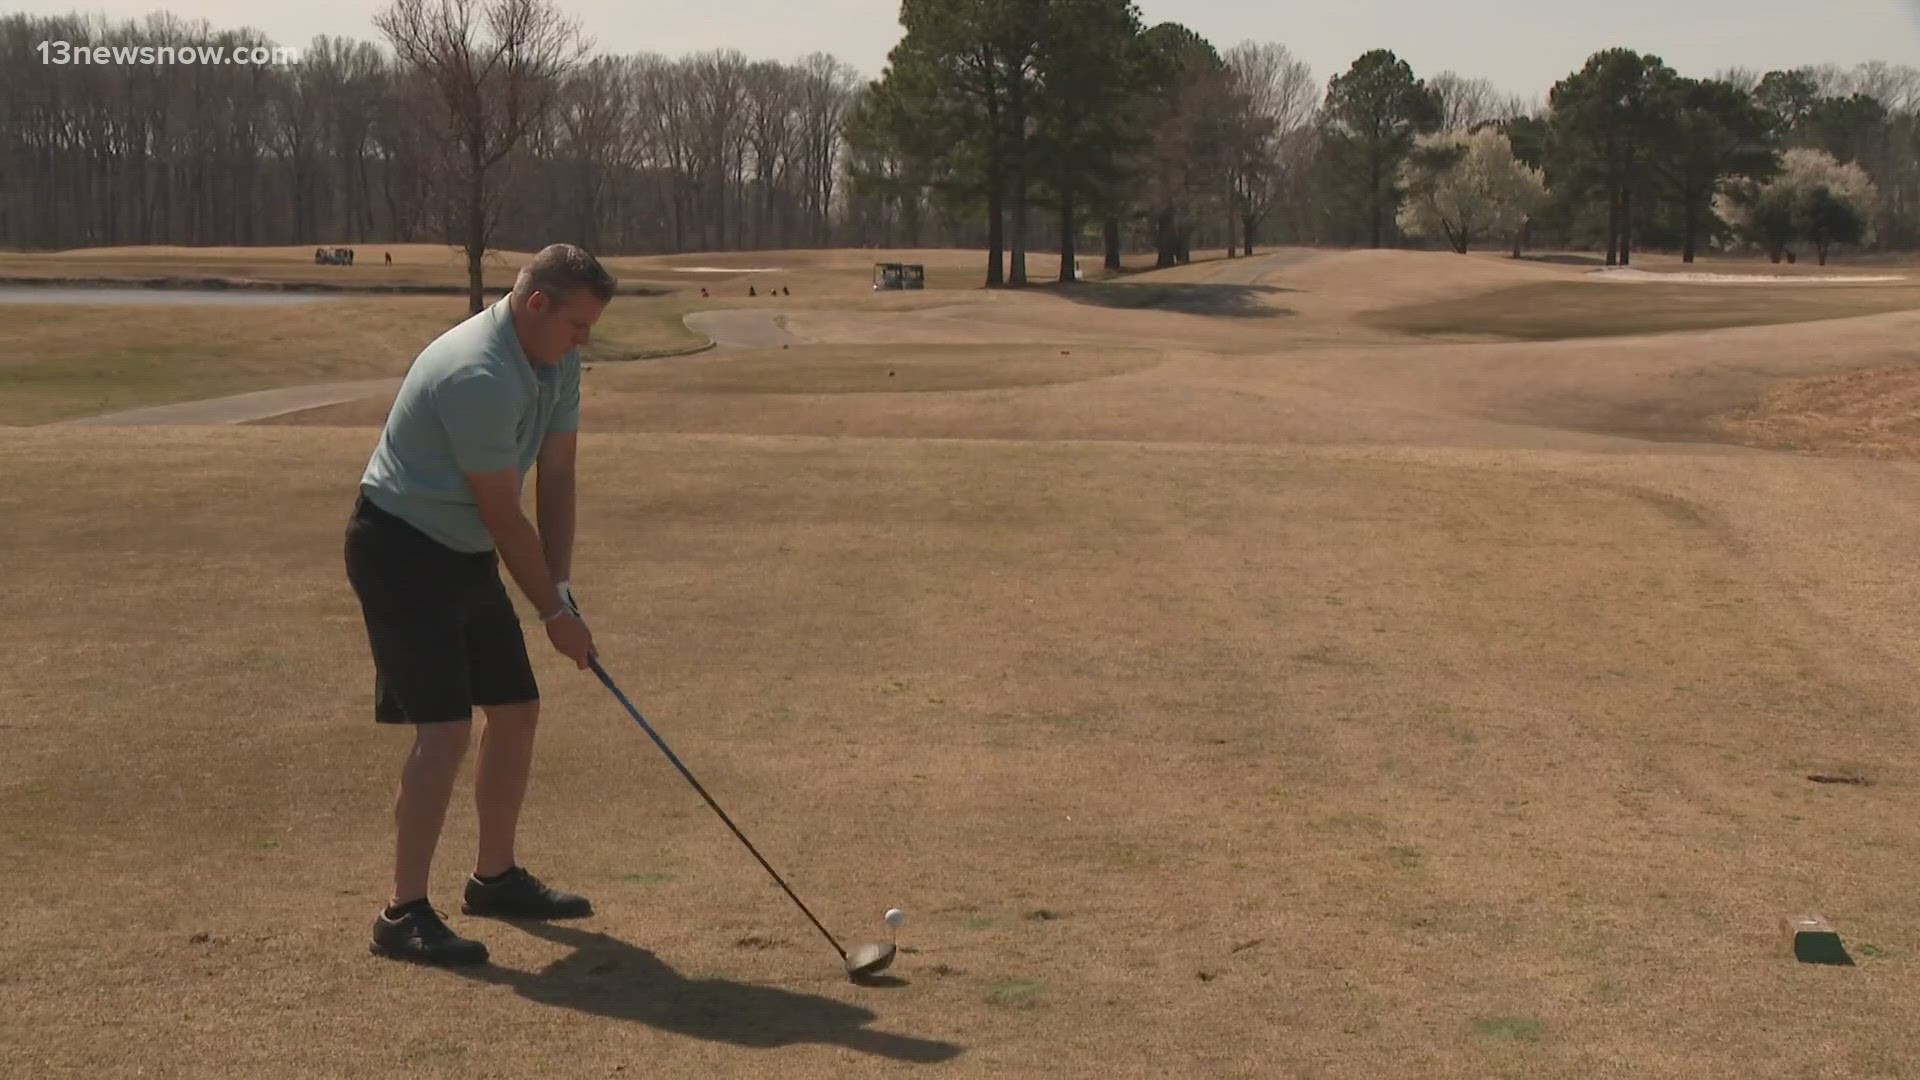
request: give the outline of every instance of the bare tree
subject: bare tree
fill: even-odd
[[[203,242],[188,219],[182,202],[194,172],[205,167],[192,143],[191,133],[200,120],[201,102],[189,89],[187,73],[154,65],[140,69],[146,78],[135,76],[127,86],[128,94],[140,94],[146,101],[137,125],[143,146],[141,153],[145,174],[137,233],[144,243],[190,244]],[[158,47],[184,44],[211,32],[204,24],[190,24],[171,14],[155,13],[129,34],[130,38]]]
[[[616,58],[598,56],[567,76],[552,116],[555,137],[550,153],[565,175],[564,190],[571,194],[573,220],[567,223],[574,241],[592,249],[600,247],[599,225],[602,220],[602,202],[614,171],[629,161],[629,64]]]
[[[268,113],[265,142],[279,158],[281,181],[291,195],[292,239],[306,244],[318,240],[319,209],[316,204],[322,187],[319,165],[325,140],[323,105],[336,90],[325,56],[304,59],[291,73],[272,82],[266,102]]]
[[[1248,160],[1265,137],[1266,119],[1253,116],[1230,70],[1210,58],[1187,65],[1169,93],[1150,105],[1147,114],[1152,139],[1136,169],[1141,202],[1157,251],[1157,266],[1166,267],[1190,262],[1194,238],[1207,221],[1218,221],[1231,212],[1231,180],[1237,165]]]
[[[691,102],[692,179],[704,248],[715,251],[733,246],[728,237],[729,223],[736,221],[732,209],[743,168],[746,100],[745,83],[748,61],[736,50],[715,50],[692,57],[686,66]]]
[[[273,120],[269,105],[276,83],[286,75],[264,66],[197,64],[187,69],[187,112],[194,124],[182,128],[189,151],[184,159],[193,163],[188,220],[193,242],[215,244],[250,244],[271,233],[265,216],[273,210],[261,196],[269,186],[260,148],[270,143]],[[221,32],[195,42],[230,50],[264,43],[257,35]]]
[[[1880,61],[1871,61],[1860,65],[1850,74],[1851,92],[1873,97],[1894,112],[1912,112],[1920,107],[1920,70],[1904,65],[1896,66]]]
[[[1527,106],[1517,98],[1501,94],[1491,81],[1483,78],[1467,78],[1448,70],[1427,80],[1429,88],[1439,96],[1442,108],[1441,131],[1467,131],[1527,114]]]
[[[519,146],[529,131],[544,118],[564,78],[591,47],[574,23],[546,0],[395,0],[373,20],[390,42],[399,61],[427,77],[445,111],[448,157],[459,193],[460,230],[468,265],[470,311],[477,313],[484,308],[482,262],[499,219],[492,174]]]
[[[798,179],[809,218],[814,224],[814,244],[831,243],[831,219],[834,209],[836,186],[841,169],[845,127],[861,86],[857,73],[829,55],[815,52],[802,60],[799,69],[800,150]]]
[[[633,59],[631,113],[632,136],[641,169],[656,178],[654,188],[666,230],[663,241],[669,250],[684,250],[690,204],[687,177],[692,165],[690,103],[682,85],[681,65],[659,55],[645,54]]]
[[[1233,201],[1245,254],[1252,256],[1255,235],[1262,221],[1285,190],[1299,164],[1294,154],[1300,132],[1310,129],[1316,123],[1320,94],[1310,66],[1281,44],[1247,42],[1230,49],[1224,57],[1236,90],[1242,95],[1252,116],[1263,122],[1260,135],[1249,143],[1249,153],[1234,169],[1232,180]],[[1231,255],[1234,245],[1231,233],[1228,238],[1228,250]]]
[[[746,127],[751,156],[753,211],[750,245],[757,248],[776,246],[774,222],[776,204],[783,200],[786,177],[792,166],[791,157],[797,129],[795,104],[797,80],[792,70],[778,63],[765,61],[753,64],[747,71],[745,82],[747,105]],[[778,231],[784,241],[785,229]]]
[[[274,77],[264,69],[207,65],[164,69],[157,65],[55,62],[9,67],[1,95],[0,156],[7,184],[0,215],[0,234],[10,242],[52,247],[153,240],[165,229],[182,242],[220,243],[250,240],[265,227],[252,196],[259,186],[259,138],[264,135],[261,103]],[[65,42],[75,50],[183,43],[235,47],[261,43],[252,33],[215,33],[209,26],[160,15],[139,23],[110,24],[102,17],[9,17],[0,21],[0,38],[23,57],[40,42]]]
[[[1766,73],[1750,68],[1737,66],[1719,70],[1713,76],[1714,80],[1727,83],[1735,87],[1744,93],[1751,95],[1757,90]]]
[[[1858,94],[1874,98],[1893,112],[1920,110],[1920,70],[1902,65],[1897,66],[1873,60],[1849,69],[1830,64],[1809,66],[1797,70],[1812,77],[1823,97],[1848,97]]]
[[[823,53],[794,64],[754,63],[736,53],[670,59],[641,55],[562,64],[543,108],[531,88],[515,104],[509,78],[531,83],[529,72],[491,33],[484,0],[466,6],[423,0],[411,9],[428,45],[440,47],[448,62],[423,66],[392,57],[372,42],[316,37],[293,66],[90,63],[15,65],[0,74],[0,243],[38,248],[130,243],[174,244],[415,242],[446,237],[465,247],[474,172],[456,119],[476,116],[449,106],[449,79],[474,76],[454,105],[483,100],[484,247],[538,245],[559,234],[602,249],[631,251],[830,243],[845,222],[858,237],[895,219],[853,211],[845,190],[848,110],[863,86],[859,74]],[[223,34],[208,24],[163,13],[120,23],[97,16],[0,16],[0,46],[27,56],[41,40],[113,47],[267,44],[248,32]],[[968,223],[920,218],[923,191],[898,208],[938,241],[967,236]],[[443,12],[448,17],[437,39],[429,30]]]
[[[321,191],[317,201],[325,204],[316,210],[314,229],[345,239],[371,237],[375,231],[371,178],[378,96],[386,66],[385,57],[370,43],[321,35],[302,54],[295,76],[312,101],[319,125],[317,153],[324,158],[314,171],[320,175]]]
[[[431,110],[438,94],[427,76],[419,71],[395,65],[383,71],[374,116],[374,147],[380,180],[381,203],[391,235],[400,242],[415,242],[429,235],[429,215],[435,214],[435,192],[446,185],[436,183],[436,173],[444,172],[441,127]],[[441,237],[445,237],[445,221],[441,219]]]

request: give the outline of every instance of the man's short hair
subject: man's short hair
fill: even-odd
[[[577,245],[557,242],[543,249],[519,272],[512,292],[516,299],[523,302],[534,292],[541,292],[561,302],[574,290],[585,290],[603,302],[611,300],[618,283],[595,257]]]

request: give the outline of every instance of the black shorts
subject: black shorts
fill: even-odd
[[[453,550],[360,496],[346,530],[345,557],[348,578],[361,604],[375,667],[375,721],[382,723],[431,723],[471,720],[473,707],[526,703],[538,700],[539,693],[517,614],[500,576],[497,552],[467,553]]]

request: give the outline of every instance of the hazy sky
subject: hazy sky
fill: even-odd
[[[1312,65],[1321,83],[1370,48],[1391,47],[1425,76],[1445,70],[1490,78],[1506,92],[1539,98],[1595,51],[1617,45],[1657,54],[1684,74],[1704,76],[1733,65],[1761,70],[1824,63],[1850,66],[1871,59],[1920,66],[1920,0],[1528,0],[1331,0],[1135,0],[1147,21],[1180,20],[1223,48],[1246,39],[1284,43]],[[897,0],[558,0],[606,52],[656,52],[672,55],[718,47],[733,47],[754,58],[791,59],[812,51],[828,51],[870,76],[878,74],[899,34]],[[320,33],[378,40],[370,18],[384,0],[332,0],[326,3],[263,4],[256,0],[177,0],[164,6],[138,0],[12,0],[9,10],[41,13],[100,12],[117,19],[162,9],[224,27],[254,26],[284,45],[303,45]]]

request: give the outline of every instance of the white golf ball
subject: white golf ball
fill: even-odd
[[[884,917],[887,924],[891,927],[896,929],[903,925],[905,920],[905,914],[901,909],[893,908],[887,911]]]

